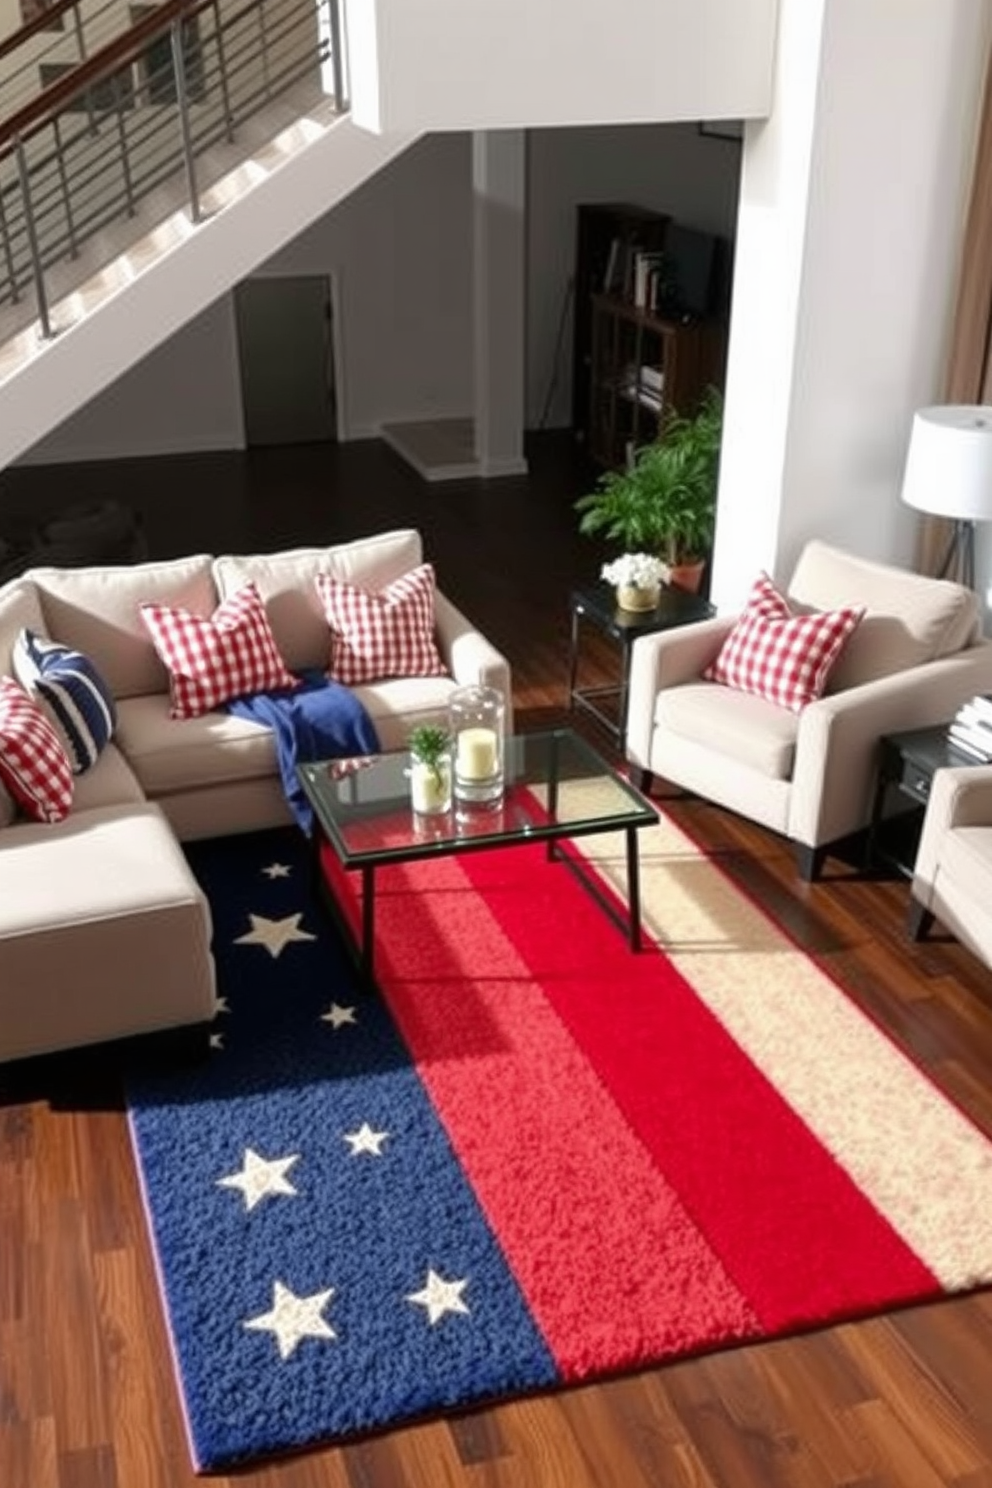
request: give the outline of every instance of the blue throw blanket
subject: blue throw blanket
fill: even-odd
[[[287,802],[302,830],[309,836],[313,828],[313,813],[300,785],[295,768],[297,763],[323,759],[377,753],[381,747],[374,724],[363,705],[347,687],[327,679],[319,669],[306,669],[293,673],[302,680],[298,689],[260,693],[231,700],[225,705],[228,713],[270,726],[275,734],[280,774]]]

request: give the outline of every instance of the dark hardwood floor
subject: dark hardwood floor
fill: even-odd
[[[628,1377],[417,1426],[217,1479],[256,1488],[777,1488],[992,1488],[992,1295],[980,1293],[768,1344],[744,1347]],[[44,1071],[34,1099],[0,1101],[0,1488],[182,1488],[196,1481],[191,1471],[116,1078],[83,1052]],[[533,728],[561,716],[565,701],[568,590],[576,580],[594,577],[599,555],[576,531],[571,502],[590,480],[565,436],[535,439],[529,479],[427,487],[377,442],[0,473],[0,536],[21,535],[66,506],[113,497],[140,513],[150,556],[322,544],[405,524],[419,527],[443,587],[512,659],[518,725]],[[788,848],[773,836],[703,802],[675,799],[664,804],[988,1133],[992,1134],[992,976],[947,936],[916,946],[903,933],[909,891],[903,881],[871,881],[833,857],[817,885],[799,881]],[[610,654],[592,651],[593,680],[608,677]]]

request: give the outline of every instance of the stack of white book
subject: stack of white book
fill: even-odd
[[[984,762],[992,762],[992,696],[979,694],[960,707],[948,730],[949,740],[953,747],[972,758]]]

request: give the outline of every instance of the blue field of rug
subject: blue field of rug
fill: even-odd
[[[190,860],[211,901],[221,998],[210,1061],[181,1072],[131,1078],[127,1090],[130,1121],[169,1321],[194,1463],[201,1470],[366,1429],[446,1406],[553,1382],[556,1369],[457,1162],[383,1000],[360,993],[337,937],[310,896],[307,848],[299,834],[288,830],[191,845]],[[471,1325],[463,1293],[471,1276]]]

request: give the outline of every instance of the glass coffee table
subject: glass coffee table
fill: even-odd
[[[410,805],[407,751],[298,765],[299,779],[316,816],[315,841],[318,861],[323,842],[329,845],[342,869],[362,873],[361,933],[357,936],[332,891],[324,895],[366,978],[372,980],[374,959],[376,869],[386,864],[541,841],[547,842],[547,855],[568,867],[612,919],[626,931],[632,951],[641,948],[638,830],[657,824],[657,813],[631,785],[573,730],[563,729],[515,736],[506,742],[507,784],[502,803],[495,808],[471,807],[433,816],[415,815]],[[618,831],[625,832],[629,910],[626,915],[576,856],[557,849],[560,840]]]

